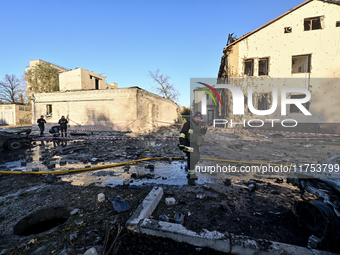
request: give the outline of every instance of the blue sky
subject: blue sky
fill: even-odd
[[[30,60],[39,59],[70,69],[81,67],[105,76],[107,83],[116,82],[120,88],[124,87],[137,86],[152,92],[155,85],[149,76],[149,70],[154,71],[158,68],[160,72],[171,77],[170,81],[180,93],[178,104],[186,106],[190,104],[190,78],[213,78],[217,77],[223,49],[226,44],[229,32],[239,37],[259,27],[305,1],[302,0],[285,0],[201,1],[182,0],[164,1],[134,1],[74,0],[42,1],[0,0],[0,7],[2,11],[0,17],[0,81],[7,74],[22,75]]]

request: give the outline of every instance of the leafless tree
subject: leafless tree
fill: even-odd
[[[26,73],[26,80],[30,86],[31,90],[30,92],[45,92],[58,91],[59,89],[59,73],[57,69],[56,69],[52,66],[48,64],[42,63],[43,64],[38,64],[33,67],[33,68],[28,70]]]
[[[20,97],[21,95],[25,94],[25,84],[23,79],[18,78],[14,75],[10,75],[6,74],[3,80],[4,81],[0,81],[0,98],[1,102],[12,103],[19,103],[21,102]]]
[[[160,70],[158,68],[155,72],[149,71],[149,76],[156,82],[158,86],[153,88],[153,89],[157,91],[157,94],[161,96],[171,100],[175,102],[177,102],[179,94],[179,93],[174,87],[174,85],[169,83],[169,81],[170,77],[166,75],[160,74]]]

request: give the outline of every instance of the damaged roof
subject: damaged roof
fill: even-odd
[[[319,0],[321,1],[334,4],[340,5],[340,0]]]
[[[242,36],[236,40],[225,47],[225,49],[241,41],[251,35],[255,33],[273,23],[285,16],[310,2],[315,1],[313,0],[307,0],[301,4],[291,9],[285,13],[267,23],[257,29]],[[316,1],[320,1],[332,4],[340,5],[340,0],[318,0]]]

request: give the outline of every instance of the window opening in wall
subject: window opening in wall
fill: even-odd
[[[206,99],[208,102],[209,98],[209,94],[206,94]]]
[[[258,99],[258,110],[267,110],[269,105],[268,100],[268,94],[263,94],[259,96]]]
[[[321,29],[322,29],[321,22],[321,17],[313,17],[315,18],[310,18],[304,19],[304,31],[314,30]]]
[[[259,59],[259,69],[258,67],[259,72],[258,74],[259,76],[268,75],[268,74],[269,58],[263,58]]]
[[[244,95],[244,110],[245,112],[249,112],[248,105],[248,99],[246,95]]]
[[[208,123],[212,123],[214,118],[214,111],[212,110],[208,110]]]
[[[248,76],[253,76],[253,66],[254,60],[252,59],[247,59],[249,60],[245,60],[244,64],[245,62],[245,65],[244,74]]]
[[[290,107],[290,112],[293,113],[302,113],[298,107],[295,104],[291,104]],[[298,99],[305,98],[306,96],[305,94],[301,94],[299,95],[291,95],[291,99]],[[309,109],[310,103],[308,102],[302,104],[308,111]]]
[[[50,104],[46,105],[46,116],[52,116],[52,106],[53,105]]]
[[[99,80],[97,79],[95,79],[95,89],[99,89]]]
[[[311,69],[311,54],[307,54],[309,55],[304,55],[292,56],[292,73],[309,73]]]
[[[292,27],[285,27],[284,29],[284,33],[292,33]]]
[[[340,27],[340,21],[336,21],[336,27]]]

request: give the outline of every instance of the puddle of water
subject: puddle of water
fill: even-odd
[[[130,165],[130,168],[128,172],[124,172],[123,167],[118,167],[75,174],[65,176],[61,176],[62,180],[70,182],[74,185],[84,185],[95,184],[101,186],[110,186],[123,185],[123,180],[130,179],[130,185],[135,185],[137,186],[154,184],[159,185],[188,185],[187,173],[184,169],[186,162],[180,161],[170,163],[159,161],[154,163],[155,167],[153,172],[143,166],[148,162],[143,162],[143,164],[134,165]],[[198,184],[212,183],[217,181],[216,179],[212,179],[203,174],[197,173],[198,179],[194,183]],[[153,178],[131,178],[134,174],[138,176],[148,175]]]
[[[64,166],[60,166],[59,162],[61,158],[60,156],[54,156],[50,159],[51,163],[56,163],[56,168],[52,169],[48,169],[41,159],[42,155],[47,151],[56,146],[51,142],[38,142],[35,146],[31,148],[27,148],[14,151],[10,151],[4,150],[0,151],[0,170],[21,171],[32,171],[32,169],[39,169],[39,171],[67,170],[71,167],[76,168],[82,168],[86,165],[82,164],[72,164],[72,166],[67,162]],[[26,161],[26,166],[21,166],[21,162]],[[31,160],[27,159],[31,158]]]
[[[81,172],[65,175],[60,175],[61,180],[69,182],[74,185],[87,185],[94,184],[100,186],[111,186],[122,185],[125,180],[130,180],[130,185],[134,185],[138,186],[155,184],[156,185],[164,184],[165,185],[187,185],[188,181],[185,169],[186,161],[174,161],[171,163],[160,160],[153,161],[146,161],[135,164],[131,164],[129,170],[125,171],[124,166]],[[0,170],[23,171],[31,171],[38,168],[41,171],[51,171],[86,168],[84,166],[92,167],[120,163],[129,160],[121,158],[110,162],[87,163],[85,164],[75,159],[65,160],[66,164],[60,165],[61,156],[55,156],[50,159],[51,163],[55,163],[55,168],[49,170],[43,162],[41,156],[55,146],[51,143],[46,143],[37,142],[36,147],[14,151],[0,151]],[[201,173],[197,173],[198,179],[195,183],[200,184],[216,182],[217,180]],[[21,162],[29,157],[32,157],[32,162],[27,162],[27,166],[21,166]],[[152,171],[144,166],[150,164],[154,164],[154,170]],[[141,175],[145,175],[150,178],[142,178]],[[136,176],[140,176],[136,178],[131,178],[131,175]]]

